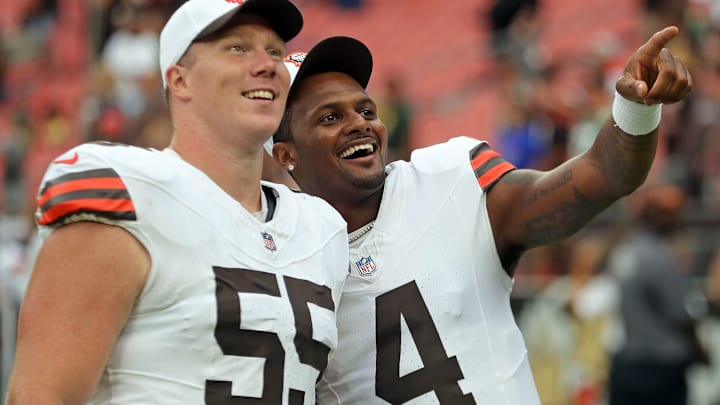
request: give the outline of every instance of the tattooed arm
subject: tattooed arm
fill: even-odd
[[[511,272],[520,256],[527,249],[559,241],[570,236],[582,228],[590,220],[620,198],[632,192],[644,182],[654,159],[658,136],[657,128],[647,135],[637,136],[626,134],[616,126],[613,118],[609,118],[598,134],[592,148],[550,171],[518,170],[509,173],[488,192],[488,209],[498,252],[505,268]],[[658,32],[632,55],[616,84],[616,91],[628,100],[649,105],[663,103],[670,104],[681,100],[691,91],[692,83],[686,67],[663,46],[677,35],[677,27],[669,27]]]

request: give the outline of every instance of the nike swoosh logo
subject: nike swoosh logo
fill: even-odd
[[[74,152],[72,157],[71,158],[54,160],[53,163],[71,165],[77,162],[79,157],[77,152]]]

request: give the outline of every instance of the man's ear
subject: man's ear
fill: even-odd
[[[165,76],[168,93],[184,101],[188,101],[191,97],[191,93],[188,84],[187,68],[185,66],[174,64],[169,67],[165,72]]]
[[[291,189],[299,189],[299,187],[290,174],[289,171],[263,149],[263,162],[262,179],[268,181],[285,185]]]
[[[297,166],[296,161],[294,157],[294,150],[293,152],[292,147],[288,142],[281,141],[274,143],[272,151],[273,156],[276,161],[287,170],[290,165]]]

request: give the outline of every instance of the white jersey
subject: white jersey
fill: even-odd
[[[415,151],[410,162],[390,163],[379,213],[373,228],[361,244],[350,248],[351,273],[345,287],[338,313],[339,345],[319,385],[319,404],[369,405],[376,404],[444,404],[531,405],[540,403],[529,366],[525,344],[511,312],[510,295],[513,281],[502,268],[496,249],[486,207],[485,191],[513,167],[485,144],[462,136],[443,144]]]
[[[62,224],[84,220],[96,221],[120,226],[135,236],[149,252],[152,264],[148,279],[109,359],[91,403],[120,405],[133,404],[315,404],[315,384],[337,344],[336,310],[348,270],[346,224],[334,209],[318,198],[291,191],[287,187],[263,182],[263,189],[269,197],[271,219],[263,223],[202,173],[170,150],[159,151],[121,145],[85,144],[69,151],[49,167],[40,189],[37,217],[43,236]]]

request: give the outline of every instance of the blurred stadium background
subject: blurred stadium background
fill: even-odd
[[[690,369],[693,405],[720,405],[720,272],[717,257],[720,245],[720,0],[583,0],[454,0],[443,2],[424,0],[295,0],[306,20],[302,33],[288,45],[289,51],[306,51],[320,39],[333,35],[349,35],[364,41],[374,53],[375,68],[368,92],[380,102],[380,114],[392,132],[393,157],[405,158],[409,150],[463,135],[486,139],[519,167],[551,168],[587,147],[609,110],[614,82],[628,56],[657,29],[670,24],[679,26],[681,35],[669,45],[692,70],[696,89],[685,103],[664,107],[659,154],[648,184],[669,183],[679,186],[688,198],[677,243],[678,254],[687,265],[691,288],[687,291],[688,303],[715,364]],[[0,292],[2,331],[0,369],[5,378],[11,365],[15,316],[32,263],[34,194],[47,164],[64,150],[80,142],[103,140],[160,148],[167,144],[171,130],[162,96],[156,59],[158,31],[180,0],[3,0],[0,4]],[[532,364],[544,404],[604,404],[608,360],[613,347],[604,338],[606,326],[569,316],[560,305],[542,305],[569,301],[591,281],[611,275],[606,258],[623,244],[622,237],[635,226],[632,196],[594,220],[585,231],[567,242],[529,252],[521,262],[513,294],[513,305],[526,336]],[[588,277],[572,278],[578,265],[571,255],[586,240],[594,241],[600,252]],[[616,316],[608,294],[587,298],[603,315]]]

